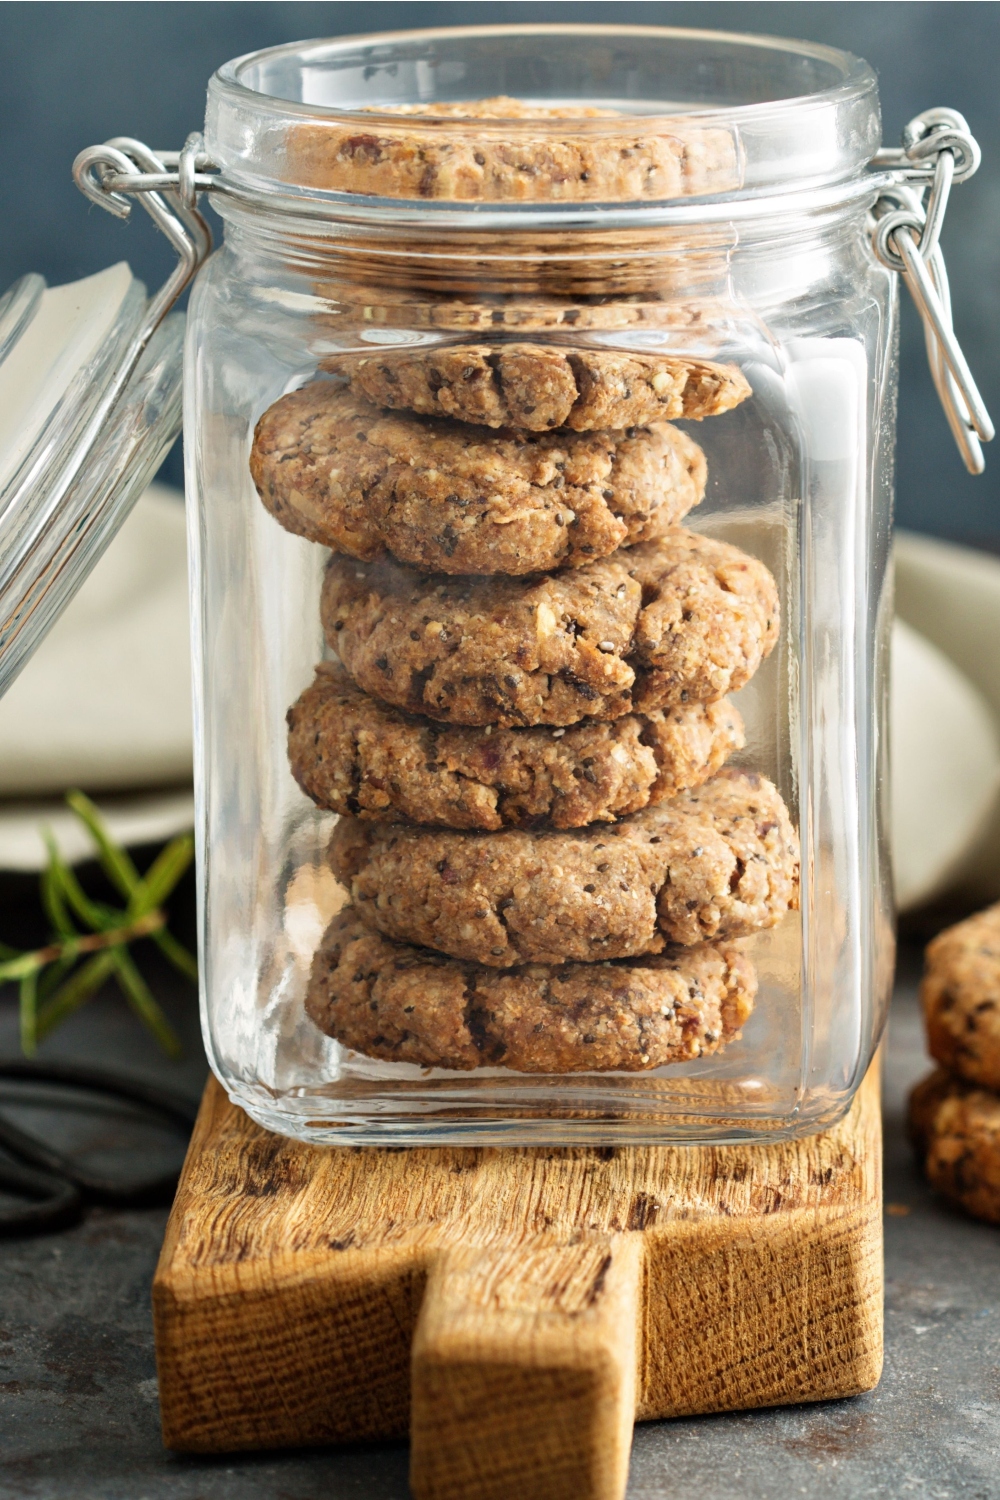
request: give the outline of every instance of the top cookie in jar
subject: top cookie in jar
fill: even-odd
[[[388,349],[338,357],[328,363],[375,405],[450,418],[494,428],[509,427],[543,432],[565,426],[573,431],[622,430],[649,422],[685,418],[697,420],[727,412],[747,398],[752,389],[737,366],[679,353],[513,342],[491,345],[466,343],[444,348]]]
[[[386,198],[503,202],[585,201],[598,202],[646,201],[730,191],[741,185],[736,144],[729,130],[703,127],[683,118],[618,119],[616,111],[583,107],[551,107],[500,96],[484,100],[386,107],[370,110],[371,126],[336,119],[295,127],[288,139],[286,169],[291,180],[303,186]],[[406,117],[398,125],[389,116]]]

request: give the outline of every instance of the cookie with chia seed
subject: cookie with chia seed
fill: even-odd
[[[585,720],[569,729],[446,726],[398,710],[364,694],[337,664],[325,663],[289,712],[289,760],[299,786],[320,806],[363,818],[393,818],[460,829],[497,830],[505,826],[531,826],[544,819],[557,829],[608,821],[670,797],[709,778],[744,741],[740,715],[728,701],[660,709],[607,722]]]
[[[372,560],[388,554],[421,568],[455,574],[522,573],[582,564],[615,551],[621,545],[658,537],[679,521],[704,493],[706,466],[702,450],[685,434],[665,422],[618,432],[526,434],[522,432],[486,433],[461,423],[405,416],[381,410],[345,386],[319,380],[279,399],[258,421],[250,459],[251,473],[264,505],[288,529],[354,558]]]
[[[978,1087],[939,1069],[917,1084],[910,1096],[910,1130],[930,1183],[937,1191],[973,1216],[1000,1225],[1000,1097],[993,1091]]]
[[[764,565],[735,547],[676,528],[660,541],[646,543],[574,570],[521,577],[426,576],[393,563],[364,564],[334,557],[327,568],[320,605],[326,637],[356,682],[368,693],[405,710],[452,723],[510,727],[543,724],[566,726],[585,718],[614,719],[634,710],[716,700],[746,683],[778,639],[778,598],[773,579]]]
[[[351,907],[334,917],[314,958],[306,1002],[307,1013],[321,1030],[357,1052],[383,1060],[459,1070],[496,1066],[529,1073],[644,1071],[709,1055],[737,1039],[752,1011],[757,985],[754,968],[737,943],[724,943],[680,949],[640,960],[499,970],[461,963],[412,946],[392,942],[364,927]]]
[[[925,975],[920,989],[930,1054],[941,1064],[972,1083],[1000,1091],[1000,902],[939,934],[927,947]]]
[[[460,422],[542,432],[565,426],[575,431],[630,428],[637,424],[685,418],[700,419],[732,409],[750,394],[750,387],[738,367],[677,354],[658,354],[589,347],[569,348],[557,344],[505,343],[393,350],[342,356],[335,367],[373,402],[381,406],[456,419]]]
[[[740,166],[733,132],[697,124],[683,117],[615,121],[619,111],[580,106],[546,106],[501,96],[480,100],[378,108],[370,112],[371,122],[331,120],[293,126],[286,139],[284,174],[288,181],[325,190],[390,198],[504,202],[656,200],[696,194],[728,192],[740,185]],[[565,122],[565,128],[531,130],[532,120],[553,125]],[[474,128],[462,129],[462,120],[476,120]],[[589,122],[584,129],[572,130],[577,120]],[[595,131],[595,123],[603,118],[608,123]]]
[[[449,722],[476,725],[569,725],[586,716],[613,718],[629,712],[635,673],[626,660],[641,605],[641,588],[616,556],[557,574],[479,577],[422,574],[392,563],[365,564],[334,557],[326,569],[320,609],[326,638],[356,682],[369,693],[406,710]]]
[[[732,545],[678,527],[659,541],[637,545],[621,556],[634,580],[641,585],[643,606],[638,616],[629,659],[637,672],[632,704],[638,708],[685,702],[695,698],[709,701],[739,689],[749,680],[777,642],[781,622],[776,582],[763,562]]]
[[[359,920],[386,936],[490,967],[626,958],[663,951],[671,943],[686,945],[741,936],[776,924],[798,897],[798,841],[780,795],[770,782],[753,772],[722,770],[702,786],[612,824],[572,830],[473,833],[342,818],[334,830],[328,858],[338,879],[350,889]]]

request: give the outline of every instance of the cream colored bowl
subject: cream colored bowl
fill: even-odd
[[[183,499],[177,492],[153,484],[142,496],[106,554],[0,703],[0,869],[41,869],[46,856],[40,828],[49,827],[67,858],[76,862],[93,853],[90,838],[62,803],[62,792],[77,785],[94,794],[114,838],[127,845],[156,842],[193,825],[192,737],[185,521]]]
[[[894,842],[898,896],[901,909],[952,891],[974,905],[1000,898],[1000,802],[991,765],[990,728],[995,747],[1000,723],[1000,560],[989,554],[912,533],[899,532],[895,544],[897,617],[941,654],[923,673],[914,669],[913,650],[903,660],[894,648],[893,730]],[[943,686],[941,656],[961,677]],[[939,868],[932,878],[935,850]],[[954,847],[948,853],[949,827]],[[956,692],[964,707],[955,708]]]

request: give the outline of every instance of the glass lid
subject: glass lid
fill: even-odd
[[[4,692],[101,556],[180,431],[183,317],[177,313],[163,320],[124,261],[81,281],[49,289],[40,275],[25,275],[0,298],[0,693]]]

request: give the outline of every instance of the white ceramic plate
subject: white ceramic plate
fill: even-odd
[[[990,705],[962,672],[935,646],[897,618],[893,629],[890,739],[892,758],[891,802],[893,863],[897,906],[901,910],[916,907],[946,889],[960,876],[968,859],[975,852],[1000,791],[1000,733]]]
[[[906,531],[897,533],[895,548],[897,616],[932,643],[960,671],[989,707],[996,723],[1000,725],[1000,557]],[[961,857],[947,869],[929,895],[953,891],[969,903],[982,905],[1000,898],[1000,802],[996,798],[979,821],[978,831]],[[941,798],[933,796],[919,815],[926,819],[937,816]],[[900,766],[905,747],[894,746],[894,765]],[[928,714],[936,712],[931,701]]]
[[[118,790],[190,782],[192,746],[185,521],[183,500],[176,492],[154,484],[143,494],[110,548],[0,703],[0,796],[49,794],[78,784],[88,791],[109,788]]]
[[[144,493],[109,550],[0,703],[0,847],[0,869],[40,869],[46,855],[38,827],[44,823],[54,832],[66,856],[77,862],[93,853],[89,840],[61,799],[65,789],[78,786],[95,795],[118,842],[133,845],[164,839],[193,825],[190,657],[184,505],[181,493],[154,484]]]
[[[0,868],[25,872],[40,871],[48,859],[42,830],[53,835],[64,858],[73,865],[95,857],[94,844],[87,830],[61,800],[22,800],[0,809]],[[99,796],[94,799],[112,839],[124,848],[162,842],[194,826],[194,799],[190,790],[140,795],[119,795]]]

